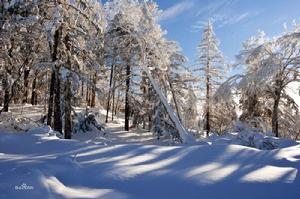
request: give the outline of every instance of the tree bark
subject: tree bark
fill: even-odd
[[[49,101],[48,108],[47,121],[47,125],[51,126],[52,128],[52,118],[54,106],[54,98],[56,82],[57,81],[56,78],[57,77],[56,70],[56,66],[52,68],[51,81],[49,89]],[[59,28],[55,31],[54,38],[54,42],[53,49],[51,44],[49,44],[50,48],[51,50],[52,48],[52,63],[55,64],[57,63],[55,63],[57,60],[58,49],[60,34],[60,28]]]
[[[4,94],[3,112],[8,112],[9,108],[10,94],[10,90],[9,83],[7,77],[8,76],[4,76],[3,80]]]
[[[71,113],[72,109],[71,104],[72,95],[71,88],[71,80],[70,73],[69,75],[66,82],[65,89],[64,106],[64,118],[65,122],[64,127],[64,135],[65,139],[71,139],[72,135],[72,128]]]
[[[120,98],[120,92],[118,89],[118,94],[117,99],[115,105],[114,111],[113,111],[115,115],[117,115],[118,109]]]
[[[128,63],[126,67],[126,85],[125,102],[125,130],[128,131],[129,131],[129,126],[130,110],[130,106],[129,102],[130,98],[129,94],[130,88],[130,82],[131,76],[130,78],[131,73],[131,69],[129,63]]]
[[[109,85],[109,89],[107,103],[106,119],[105,122],[108,123],[109,112],[110,108],[111,92],[113,77],[114,69],[114,65],[111,66],[110,80]]]
[[[210,130],[211,130],[210,121],[210,81],[209,74],[207,74],[206,77],[206,121],[205,128],[207,136],[208,138],[209,134]],[[208,66],[209,68],[209,63]]]
[[[54,123],[53,128],[54,130],[59,132],[62,133],[62,122],[61,105],[61,89],[60,71],[60,67],[58,66],[56,66],[56,70],[55,74],[56,74],[55,82],[55,86],[54,93],[55,91],[54,106]]]
[[[37,99],[36,92],[36,76],[35,76],[32,84],[32,88],[31,103],[32,105],[36,105],[37,104],[37,100],[36,97]]]
[[[55,71],[56,70],[52,69],[51,80],[50,79],[49,93],[48,108],[47,121],[47,125],[52,126],[53,107],[54,103],[54,95],[55,83],[56,79],[55,81],[56,76]]]
[[[280,93],[282,92],[278,91],[275,91],[275,97],[273,106],[272,117],[272,132],[276,135],[274,136],[279,137],[279,128],[278,117],[278,113],[280,98]]]
[[[88,107],[89,105],[89,91],[88,82],[86,85],[86,103]]]
[[[96,90],[97,78],[97,74],[96,72],[93,78],[93,82],[92,93],[91,102],[91,106],[92,108],[95,107],[96,101]]]
[[[150,82],[148,82],[148,104],[149,104],[147,108],[148,116],[148,127],[149,133],[152,129],[152,117],[154,113],[153,114],[153,109],[151,108],[153,108],[151,103],[152,101],[152,95],[154,95],[153,90],[150,84]]]
[[[60,84],[60,66],[54,62],[58,61],[57,60],[58,49],[60,41],[62,29],[62,26],[61,26],[55,31],[54,38],[54,43],[52,57],[52,62],[56,64],[55,67],[55,72],[54,77],[55,75],[54,92],[54,119],[53,128],[54,130],[59,132],[62,133],[62,127],[61,108],[61,103]]]
[[[28,91],[29,79],[28,81],[29,77],[30,71],[29,69],[25,69],[24,72],[24,91],[25,89],[24,94],[23,104],[28,103]]]
[[[84,97],[84,81],[82,81],[81,84],[81,97]]]
[[[114,118],[114,114],[115,100],[115,81],[113,81],[112,96],[113,97],[112,102],[112,112],[111,117],[113,118],[111,118],[113,122]]]

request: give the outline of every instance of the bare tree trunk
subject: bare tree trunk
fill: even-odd
[[[62,127],[61,108],[61,95],[60,90],[61,92],[60,85],[60,66],[58,65],[56,65],[54,71],[55,69],[55,73],[54,96],[54,118],[53,129],[61,133],[62,133]],[[57,56],[60,39],[62,30],[62,26],[60,26],[55,32],[54,38],[54,42],[52,58],[53,63],[55,63],[57,59]]]
[[[210,79],[209,74],[206,74],[206,121],[205,128],[207,136],[208,138],[209,134],[211,128],[210,123]],[[209,69],[209,64],[208,62],[207,69],[208,71]]]
[[[37,104],[37,100],[36,97],[37,99],[36,92],[36,76],[35,76],[32,84],[32,88],[31,103],[32,105],[36,105]]]
[[[115,115],[117,115],[118,108],[120,99],[120,92],[118,89],[118,94],[115,107],[113,112],[114,112]]]
[[[56,76],[55,71],[56,70],[52,69],[51,80],[49,88],[49,95],[48,106],[47,121],[47,125],[52,126],[53,107],[54,103],[54,95],[55,83],[56,79],[55,81]]]
[[[109,112],[110,108],[111,92],[113,77],[114,69],[114,65],[112,65],[111,68],[110,78],[109,85],[109,89],[107,103],[106,119],[105,122],[108,123]]]
[[[84,81],[82,81],[81,86],[81,97],[85,96],[84,95]]]
[[[54,130],[59,132],[62,133],[62,122],[61,105],[61,87],[60,72],[60,68],[58,65],[56,68],[56,76],[55,89],[54,108],[54,127],[53,125]]]
[[[148,102],[149,104],[147,108],[148,108],[148,130],[151,131],[152,129],[152,119],[153,111],[151,105],[152,107],[151,103],[151,99],[153,92],[152,93],[152,88],[149,82],[148,83]]]
[[[67,76],[67,78],[65,82],[64,102],[64,138],[67,139],[71,139],[72,137],[72,120],[71,116],[72,108],[72,85],[72,75],[70,71]],[[66,47],[69,52],[71,51],[71,47],[69,41],[70,41],[69,34],[66,34],[64,41]],[[68,59],[67,64],[71,70],[72,66],[71,59],[68,52]]]
[[[84,97],[84,81],[82,79],[81,86],[81,97]],[[85,67],[83,67],[83,71],[85,71]]]
[[[65,139],[71,139],[72,135],[72,130],[71,113],[72,109],[71,104],[72,95],[71,90],[71,75],[69,74],[67,78],[66,84],[65,87],[64,107],[64,121],[65,119],[64,128],[64,135]]]
[[[93,79],[92,95],[91,100],[91,107],[95,107],[96,101],[96,91],[97,77],[97,73],[95,73]]]
[[[8,76],[4,76],[3,80],[4,94],[4,103],[3,112],[8,112],[9,108],[10,96],[10,90],[9,83],[7,77]]]
[[[129,131],[129,126],[130,110],[129,97],[130,87],[130,81],[131,69],[129,63],[127,63],[126,72],[126,85],[125,102],[125,130],[128,131]]]
[[[279,107],[280,95],[281,92],[280,91],[276,91],[275,94],[276,98],[275,96],[273,107],[272,116],[272,132],[276,135],[274,136],[279,137],[279,133],[278,126],[279,128],[278,117],[278,111]]]
[[[89,105],[89,87],[87,83],[86,85],[86,103],[88,107]]]
[[[48,108],[47,121],[47,125],[52,126],[52,118],[54,106],[54,98],[56,82],[57,81],[56,79],[57,75],[55,69],[56,71],[56,65],[54,69],[54,67],[52,68],[51,81],[49,89],[49,101]],[[49,42],[50,49],[52,49],[52,63],[53,63],[54,65],[57,60],[58,47],[59,43],[60,33],[60,28],[56,30],[54,36],[54,42],[53,49],[52,46]]]
[[[91,83],[89,83],[89,86],[87,83],[87,90],[88,88],[87,93],[87,104],[90,108],[91,106],[91,98],[92,92]],[[92,78],[90,74],[89,76],[89,82],[93,81],[92,80]]]
[[[49,89],[49,87],[47,83],[47,87],[44,91],[44,99],[43,97],[44,105],[44,113],[46,113],[47,109],[47,92]],[[49,81],[48,72],[47,70],[46,72],[46,82],[48,82]],[[44,119],[46,119],[45,117]]]
[[[113,80],[112,95],[113,99],[112,100],[112,112],[111,116],[112,118],[112,122],[114,119],[114,114],[115,100],[115,81],[113,76]]]
[[[30,71],[29,69],[25,69],[24,72],[24,95],[23,104],[26,103],[28,103],[28,91],[29,79],[28,81],[29,77]]]

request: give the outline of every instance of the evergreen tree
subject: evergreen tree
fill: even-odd
[[[202,85],[202,89],[205,89],[205,93],[204,98],[205,104],[203,108],[205,125],[204,129],[207,131],[207,137],[211,129],[211,113],[212,115],[211,108],[213,106],[212,101],[212,97],[216,89],[220,84],[225,72],[224,67],[224,60],[222,55],[219,49],[219,42],[216,37],[215,33],[214,33],[212,24],[209,20],[208,23],[204,30],[202,40],[199,46],[198,45],[199,54],[197,62],[199,66],[196,70],[201,72],[201,78],[204,79]]]

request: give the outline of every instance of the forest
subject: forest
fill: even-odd
[[[280,34],[272,37],[261,31],[244,41],[233,63],[228,61],[220,49],[220,41],[211,20],[206,21],[199,35],[198,49],[193,49],[197,55],[197,60],[188,60],[178,42],[168,39],[167,31],[161,27],[159,18],[163,12],[155,1],[145,0],[110,0],[103,2],[96,0],[1,0],[0,9],[0,198],[19,198],[25,193],[25,198],[41,198],[46,192],[47,198],[198,198],[201,194],[208,198],[223,198],[230,183],[238,186],[227,193],[226,198],[239,198],[240,194],[253,193],[242,198],[267,198],[264,186],[275,189],[269,196],[273,198],[299,198],[300,192],[296,185],[299,181],[300,158],[300,24],[295,23]],[[180,188],[181,183],[189,188]],[[286,192],[279,192],[282,186]]]

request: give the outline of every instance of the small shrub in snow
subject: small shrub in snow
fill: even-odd
[[[235,139],[240,140],[242,144],[242,145],[251,147],[264,150],[271,150],[277,148],[278,148],[278,144],[276,140],[272,139],[264,133],[263,134],[263,130],[259,128],[251,128],[246,125],[246,124],[239,122],[234,126],[234,130],[236,137]]]
[[[103,125],[98,123],[96,119],[96,116],[97,114],[87,111],[83,114],[83,113],[78,114],[76,119],[74,123],[74,133],[81,132],[86,133],[84,132],[100,131],[104,131],[105,129]]]
[[[21,116],[11,115],[13,114],[7,113],[1,113],[0,116],[0,127],[7,130],[12,131],[27,131],[33,128],[35,128],[39,127],[40,124],[37,124],[39,123],[32,120],[32,119]]]
[[[216,134],[211,134],[207,139],[210,143],[215,144],[234,144],[246,146],[263,150],[272,150],[277,148],[281,148],[295,145],[298,143],[292,140],[282,139],[274,137],[271,132],[264,133],[263,129],[257,128],[252,128],[243,123],[239,122],[238,122],[230,132],[228,132],[221,136],[217,136]]]

